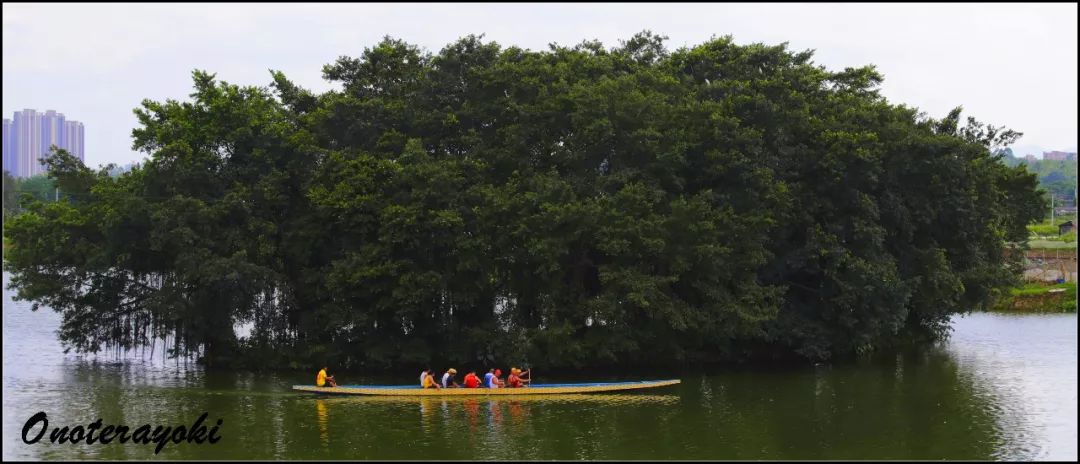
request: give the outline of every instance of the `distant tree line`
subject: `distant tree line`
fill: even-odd
[[[609,50],[596,42],[532,52],[468,36],[433,54],[393,38],[323,67],[324,77],[341,88],[318,94],[298,87],[277,71],[269,88],[235,86],[196,71],[190,100],[141,103],[133,146],[149,155],[147,162],[115,178],[60,151],[49,157],[49,176],[68,197],[57,203],[32,202],[3,226],[10,244],[4,265],[19,298],[52,307],[64,315],[59,335],[68,348],[84,351],[141,346],[168,335],[173,354],[198,354],[208,365],[306,366],[325,360],[342,367],[390,368],[435,363],[525,362],[544,367],[666,366],[752,359],[828,359],[946,335],[950,316],[990,304],[1000,289],[1016,282],[1020,262],[1005,247],[1027,240],[1026,225],[1040,218],[1045,208],[1034,173],[1005,166],[991,150],[1011,144],[1020,134],[960,118],[960,108],[937,120],[885,100],[877,90],[883,78],[871,67],[830,71],[782,45],[736,45],[729,36],[670,52],[657,36],[645,31]]]
[[[1011,149],[1004,149],[1002,153],[1005,164],[1009,166],[1025,165],[1029,171],[1037,175],[1039,182],[1039,186],[1059,199],[1065,199],[1074,204],[1077,188],[1077,160],[1039,160],[1029,161],[1023,158],[1014,157]]]
[[[12,176],[8,171],[3,171],[3,209],[5,218],[18,212],[22,212],[21,202],[30,201],[57,201],[61,196],[65,196],[65,192],[60,192],[56,187],[53,180],[45,174],[41,174],[25,178]],[[104,168],[110,176],[118,176],[134,168],[137,163],[130,163],[123,166],[108,165]]]
[[[57,198],[55,188],[51,179],[44,175],[22,178],[12,176],[8,171],[3,171],[3,209],[5,218],[21,211],[20,201],[29,201],[30,199],[40,201],[51,201]]]

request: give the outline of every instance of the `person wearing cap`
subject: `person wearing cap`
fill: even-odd
[[[509,376],[507,380],[507,386],[511,388],[520,388],[526,386],[522,380],[518,375],[522,372],[515,367],[512,367]]]
[[[442,377],[441,382],[443,388],[458,388],[461,386],[453,379],[457,372],[455,368],[450,368]]]

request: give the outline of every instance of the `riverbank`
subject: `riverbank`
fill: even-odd
[[[1075,313],[1077,308],[1077,285],[1074,281],[1060,284],[1049,284],[1037,282],[1030,282],[1019,288],[1010,289],[1009,294],[1001,299],[993,308],[996,311],[1034,312],[1041,313]]]

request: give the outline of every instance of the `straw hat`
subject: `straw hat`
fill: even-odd
[[[451,374],[455,374],[457,373],[456,369],[452,368],[451,368],[447,371]]]

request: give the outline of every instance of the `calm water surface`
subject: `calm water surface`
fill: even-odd
[[[160,360],[134,359],[122,363],[64,354],[55,336],[60,316],[50,311],[30,312],[26,303],[12,303],[5,272],[3,314],[3,459],[736,459],[952,459],[1077,460],[1077,315],[1016,316],[979,313],[955,319],[952,339],[936,348],[850,364],[764,370],[737,370],[682,376],[682,385],[637,393],[513,399],[400,399],[316,396],[289,392],[290,384],[310,382],[312,375],[209,373]],[[107,445],[22,443],[21,430],[28,417],[45,410],[52,426],[89,424],[100,417],[105,425],[188,425],[204,412],[210,412],[210,424],[223,418],[217,445],[169,444],[156,456],[151,445]],[[412,383],[418,373],[408,372],[395,379],[347,378],[346,383]],[[537,382],[564,381],[538,373]]]

